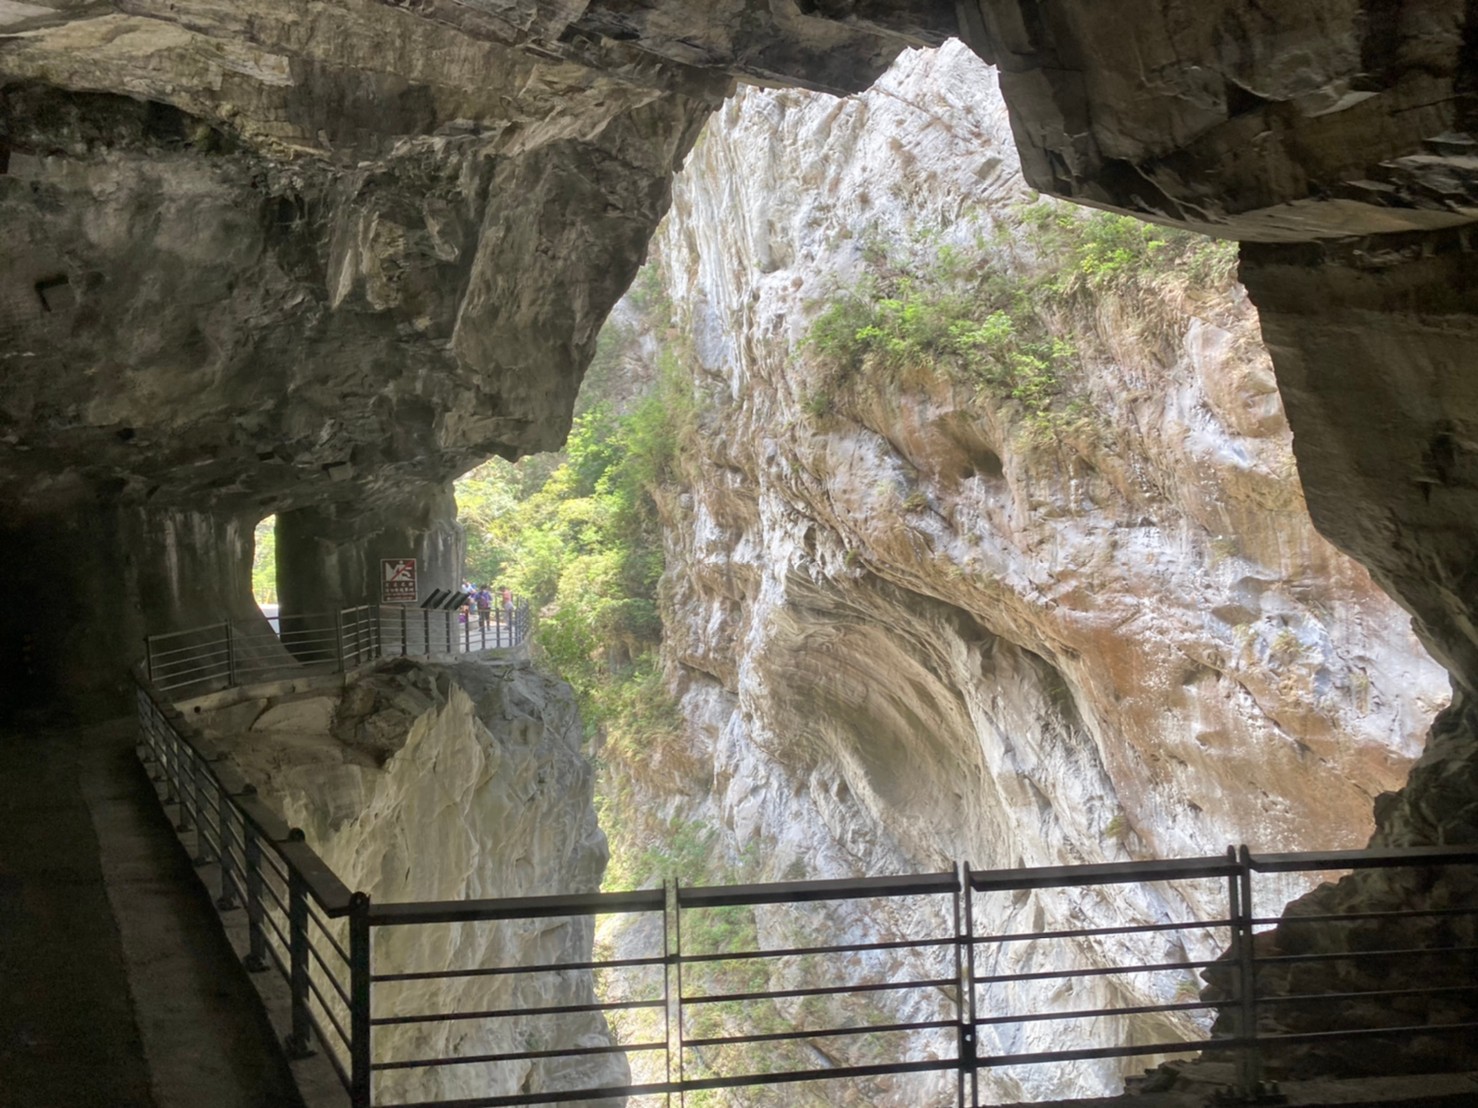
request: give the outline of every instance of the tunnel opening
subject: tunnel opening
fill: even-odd
[[[251,566],[251,589],[253,599],[262,615],[276,626],[280,608],[277,585],[276,536],[277,516],[273,514],[265,517],[256,524],[253,530],[253,546]]]

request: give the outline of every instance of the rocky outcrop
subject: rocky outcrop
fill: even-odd
[[[1024,173],[1032,186],[1066,198],[1125,210],[1251,241],[1290,242],[1469,225],[1478,213],[1472,188],[1472,14],[1460,0],[1424,4],[1321,0],[1269,9],[1237,0],[1164,4],[1146,0],[1108,8],[1088,0],[1069,0],[1046,11],[1024,0],[978,0],[980,19],[967,18],[961,30],[984,58],[999,67]]]
[[[1016,170],[1004,109],[986,68],[957,46],[906,57],[869,92],[843,101],[749,90],[725,107],[693,156],[658,241],[667,288],[682,317],[700,412],[686,488],[669,499],[666,651],[696,744],[688,759],[654,767],[664,791],[640,807],[667,820],[721,828],[733,854],[763,858],[760,878],[935,870],[963,857],[987,868],[1220,852],[1231,841],[1273,851],[1360,846],[1371,832],[1371,798],[1400,784],[1447,683],[1367,573],[1316,535],[1294,479],[1289,436],[1251,306],[1234,283],[1164,274],[1159,284],[1091,296],[1054,321],[1076,348],[1073,411],[1043,436],[1025,402],[993,396],[940,363],[839,369],[806,337],[822,310],[885,268],[908,279],[950,252],[1009,279],[1043,264],[1021,211],[1031,197]],[[1052,893],[989,907],[985,930],[1021,931],[1055,920],[1085,926],[1218,912],[1221,891],[1189,886],[1120,900]],[[999,1096],[1048,1096],[1113,1085],[1111,1066],[1006,1076]],[[1035,1011],[1126,1002],[1123,992],[1084,983],[1067,995],[1018,994]],[[1000,1029],[998,1042],[1022,1049],[1061,1046],[1050,1024]],[[1088,943],[1053,964],[1094,964],[1108,955]],[[1166,999],[1188,983],[1160,978],[1137,995]],[[784,935],[784,914],[759,914],[759,934]],[[1261,893],[1282,899],[1308,886],[1292,883]],[[1191,942],[1201,957],[1217,952],[1211,937]],[[886,925],[836,919],[836,931]],[[999,954],[999,973],[1028,956]]]
[[[999,65],[1027,180],[1058,195],[1248,240],[1240,273],[1258,310],[1295,440],[1299,471],[1315,524],[1415,615],[1421,640],[1448,669],[1465,703],[1478,683],[1478,594],[1472,588],[1478,532],[1471,504],[1478,404],[1465,371],[1475,319],[1470,243],[1474,216],[1473,10],[1463,3],[1309,3],[1272,9],[1239,3],[1098,5],[1070,1],[1045,12],[1016,0],[983,0],[970,40]],[[1470,767],[1478,743],[1469,712],[1453,708],[1434,729],[1429,751],[1400,801],[1380,808],[1381,838],[1396,843],[1473,842],[1478,786]],[[1348,880],[1338,895],[1347,904],[1366,885],[1372,908],[1401,903],[1405,892],[1364,874]],[[1442,894],[1455,904],[1472,893],[1461,886]]]
[[[363,579],[343,567],[410,555],[429,563],[428,587],[454,583],[443,540],[451,515],[425,520],[426,505],[449,505],[449,479],[494,453],[510,457],[559,444],[601,320],[631,279],[667,201],[668,181],[702,122],[738,76],[846,91],[865,86],[904,44],[940,41],[954,27],[952,4],[780,6],[744,0],[708,5],[699,21],[684,3],[385,3],[380,0],[80,3],[40,0],[0,11],[0,220],[8,247],[0,261],[0,503],[15,537],[0,552],[58,592],[103,594],[70,689],[115,694],[131,651],[87,650],[108,631],[125,644],[196,614],[155,606],[125,567],[80,553],[58,560],[48,538],[95,504],[90,537],[127,563],[157,565],[161,552],[114,518],[141,515],[146,532],[168,527],[171,513],[197,513],[214,529],[248,530],[266,514],[304,512],[301,530],[331,518],[331,534],[283,542],[286,608],[360,601]],[[54,694],[58,659],[76,649],[51,628],[6,621],[0,642],[33,668],[41,700]],[[219,615],[251,615],[231,545],[213,553],[222,566],[169,582]]]
[[[132,644],[146,631],[252,613],[240,543],[168,563],[155,535],[183,512],[238,535],[275,510],[314,532],[283,544],[286,599],[314,611],[363,597],[364,580],[341,567],[416,554],[435,571],[451,517],[449,478],[492,453],[516,454],[558,443],[603,315],[629,281],[667,199],[668,178],[728,78],[690,79],[687,93],[664,93],[567,63],[537,59],[391,8],[369,3],[171,7],[169,21],[84,7],[59,9],[58,20],[0,41],[0,216],[9,246],[0,262],[0,342],[6,385],[0,400],[0,499],[7,507],[6,561],[53,592],[101,598],[84,610],[96,626],[69,644],[48,624],[5,631],[10,650],[29,632],[40,686],[54,657],[79,652],[71,690],[118,685]],[[164,571],[184,606],[160,606],[134,576]],[[88,537],[79,550],[41,540],[82,515]],[[455,566],[426,583],[450,585]]]
[[[432,664],[395,659],[358,676],[341,691],[242,702],[198,719],[216,750],[226,756],[309,842],[347,886],[381,902],[458,900],[595,891],[606,865],[606,845],[591,808],[593,773],[580,751],[582,728],[569,688],[522,665]],[[589,919],[569,919],[392,927],[376,933],[373,952],[376,973],[390,973],[589,961],[593,934]],[[377,1079],[377,1097],[393,1101],[434,1100],[625,1083],[626,1069],[619,1056],[594,1056],[594,1061],[542,1060],[390,1072]],[[572,1015],[423,1024],[376,1030],[377,1061],[522,1051],[552,1042],[591,1047],[611,1041],[600,1017]],[[375,987],[376,1016],[519,1009],[591,1002],[592,982],[589,972],[563,971],[539,974],[382,983]]]

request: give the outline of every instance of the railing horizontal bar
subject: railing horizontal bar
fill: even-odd
[[[227,795],[228,803],[234,795],[245,793],[248,787],[248,783],[231,765],[218,761],[211,764],[211,773],[219,786]]]
[[[329,928],[327,923],[310,907],[307,912],[309,920],[313,922],[335,952],[347,966],[351,961],[348,954],[340,944]]]
[[[768,883],[729,886],[681,887],[677,888],[677,902],[680,909],[865,899],[953,893],[959,891],[959,879],[955,872],[933,874]]]
[[[314,997],[318,1000],[323,1012],[328,1018],[334,1030],[338,1035],[346,1048],[351,1047],[351,1039],[334,1014],[327,999],[319,988],[311,975],[308,979],[309,988]]]
[[[1265,1033],[1258,1036],[1259,1042],[1272,1043],[1297,1043],[1354,1037],[1409,1036],[1424,1036],[1428,1034],[1478,1030],[1478,1022],[1470,1021],[1450,1024],[1425,1024],[1378,1028],[1341,1029],[1312,1032],[1282,1033]]]
[[[371,926],[379,926],[490,921],[513,919],[537,919],[579,915],[600,915],[662,910],[665,904],[665,890],[656,889],[627,892],[597,893],[477,900],[432,902],[372,903],[370,909]]]
[[[155,659],[156,677],[177,678],[182,675],[204,669],[214,668],[223,664],[230,652],[223,648],[219,650],[200,650],[192,651],[177,659],[165,660]]]
[[[1231,926],[1234,921],[1226,920],[1213,920],[1205,922],[1179,922],[1173,923],[1059,930],[1036,933],[1013,933],[996,935],[978,936],[972,940],[977,945],[998,944],[1021,941],[1060,938],[1072,938],[1187,930],[1212,930]]]
[[[178,684],[185,678],[200,673],[211,673],[220,671],[225,664],[223,655],[223,660],[219,661],[202,660],[204,664],[194,665],[169,670],[158,675],[164,680]],[[188,660],[192,662],[202,659],[192,659]]]
[[[970,872],[970,886],[975,891],[1010,891],[1023,889],[1226,877],[1240,872],[1239,865],[1223,856],[1209,856],[1201,858],[1089,864],[1009,870],[984,870]]]
[[[1478,864],[1478,846],[1460,845],[1300,853],[1250,854],[1248,861],[1250,868],[1258,872],[1298,872],[1311,870],[1387,868],[1431,865]]]
[[[518,1108],[522,1106],[557,1104],[567,1102],[661,1095],[679,1092],[677,1083],[665,1082],[638,1085],[593,1087],[588,1089],[561,1091],[548,1091],[449,1100],[403,1102],[392,1108]]]
[[[1187,1041],[1140,1044],[986,1056],[979,1060],[980,1067],[987,1069],[1013,1065],[1028,1065],[1064,1061],[1073,1061],[1149,1055],[1197,1053],[1209,1049],[1246,1045],[1244,1040],[1223,1040],[1209,1039],[1201,1041]]]
[[[1379,911],[1350,913],[1316,914],[1279,917],[1258,917],[1249,921],[1252,926],[1277,926],[1297,924],[1364,921],[1386,919],[1397,920],[1454,917],[1478,915],[1478,907],[1457,908]]]
[[[1462,985],[1418,987],[1417,988],[1302,994],[1290,994],[1255,998],[1258,1004],[1301,1003],[1310,1003],[1410,996],[1432,996],[1451,993],[1472,992],[1478,989],[1478,983]]]
[[[328,1059],[338,1079],[345,1091],[349,1093],[351,1083],[349,1074],[338,1056],[338,1051],[331,1049],[326,1049],[322,1052]],[[321,1043],[326,1043],[326,1039],[322,1033],[315,1015],[310,1012],[309,1018],[314,1027],[315,1033]]]
[[[1100,967],[1066,970],[1040,971],[1028,973],[984,976],[977,976],[972,979],[975,984],[984,984],[1031,980],[1044,980],[1115,975],[1128,973],[1155,972],[1206,968],[1218,964],[1215,960],[1207,961],[1191,961],[1172,963],[1144,964],[1119,967]]]
[[[272,902],[266,909],[269,914],[274,910],[285,917],[288,913],[287,896],[285,891],[279,891],[271,881],[267,880],[264,875],[261,885],[261,889]]]
[[[308,951],[323,971],[323,975],[333,987],[347,1008],[352,1005],[348,992],[343,988],[334,972],[325,961],[315,945],[310,942],[307,947]]]
[[[269,877],[276,879],[285,889],[289,879],[288,873],[280,860],[268,849],[264,849],[260,855],[262,862],[261,872],[264,876],[264,880]]]
[[[692,964],[801,956],[813,954],[864,952],[888,950],[952,947],[958,940],[953,936],[939,938],[860,944],[842,944],[825,946],[782,948],[724,953],[683,954],[680,960],[685,964]]]
[[[626,968],[664,965],[668,961],[662,955],[641,958],[540,964],[529,966],[508,966],[380,974],[373,974],[371,980],[376,983],[405,981],[450,979],[592,969]]]
[[[908,990],[957,986],[959,982],[952,978],[899,982],[883,982],[833,986],[723,994],[707,994],[683,995],[680,1000],[685,1004],[704,1004],[815,996]]]
[[[156,650],[151,653],[156,668],[162,663],[169,664],[166,660],[178,655],[200,656],[205,649],[220,646],[224,651],[226,639],[217,639],[204,642],[197,645],[180,647],[163,650]]]
[[[234,796],[230,802],[241,814],[244,820],[252,825],[260,836],[274,843],[288,838],[290,829],[284,820],[269,806],[257,796],[253,795]]]
[[[1454,954],[1478,952],[1478,946],[1469,945],[1457,947],[1417,948],[1404,948],[1299,954],[1257,956],[1252,961],[1258,965],[1303,963],[1374,958],[1412,956],[1444,956]]]
[[[1113,1016],[1147,1014],[1217,1008],[1218,1004],[1198,1001],[1104,1009],[1043,1012],[977,1018],[974,1022],[978,1026],[1000,1025],[1020,1023],[1052,1021],[1067,1019],[1097,1018],[1103,1016]]]
[[[617,1044],[595,1047],[573,1047],[566,1049],[531,1051],[458,1057],[417,1059],[411,1060],[373,1063],[371,1068],[378,1071],[385,1070],[440,1067],[444,1066],[528,1060],[623,1053],[627,1054],[663,1050],[668,1046],[664,1041],[632,1044]]]
[[[627,1001],[586,1004],[490,1010],[467,1012],[422,1014],[394,1017],[375,1017],[370,1021],[373,1026],[394,1026],[410,1024],[518,1017],[546,1014],[563,1014],[662,1008],[664,1003],[661,999],[652,1001]]]
[[[213,633],[219,633],[223,625],[220,623],[216,623],[177,631],[154,634],[147,636],[147,640],[152,643],[168,639],[178,638],[190,635]]]
[[[310,896],[330,918],[348,914],[351,892],[315,851],[304,842],[287,841],[274,843],[273,848],[290,868],[303,878]]]
[[[960,1024],[954,1020],[938,1020],[869,1026],[804,1030],[741,1036],[709,1038],[685,1038],[682,1044],[684,1048],[694,1048],[815,1038],[859,1036],[868,1034],[923,1030],[956,1029]]]
[[[961,1065],[957,1057],[917,1061],[857,1066],[846,1066],[685,1080],[679,1084],[684,1091],[698,1091],[746,1086],[800,1083],[822,1080],[846,1080],[895,1074],[934,1072],[945,1070],[957,1070]]]
[[[268,925],[275,934],[279,942],[284,950],[290,950],[290,944],[288,938],[284,933],[278,924],[272,912],[269,910],[262,913],[262,918]],[[282,914],[286,915],[286,908],[281,909]]]

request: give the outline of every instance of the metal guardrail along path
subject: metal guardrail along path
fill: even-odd
[[[499,607],[488,611],[486,621],[475,612],[464,621],[458,611],[391,605],[361,605],[340,610],[229,621],[145,637],[144,671],[155,690],[182,699],[224,689],[318,673],[343,673],[383,657],[469,654],[516,647],[527,641],[533,620],[528,602],[520,597],[510,613]]]
[[[1270,1048],[1340,1036],[1350,1040],[1445,1036],[1462,1045],[1478,1028],[1469,1016],[1411,1023],[1386,989],[1307,995],[1259,993],[1266,967],[1337,959],[1349,964],[1407,958],[1436,959],[1443,975],[1393,991],[1411,997],[1478,1000],[1472,905],[1311,917],[1307,923],[1355,924],[1378,915],[1385,922],[1445,918],[1447,943],[1274,956],[1259,952],[1255,932],[1290,920],[1254,914],[1255,878],[1263,874],[1399,867],[1426,872],[1478,863],[1478,846],[1272,855],[1229,849],[1224,856],[1000,871],[969,868],[934,874],[521,898],[384,904],[349,890],[312,849],[228,769],[204,756],[154,689],[139,685],[142,755],[199,861],[219,864],[219,908],[246,911],[250,934],[249,969],[280,972],[292,993],[291,1051],[321,1050],[333,1065],[353,1107],[486,1108],[628,1098],[630,1104],[684,1104],[689,1095],[717,1089],[825,1082],[878,1083],[932,1073],[952,1090],[938,1104],[980,1105],[982,1073],[1001,1067],[1204,1052],[1231,1055],[1238,1064],[1238,1093],[1254,1100],[1263,1089],[1262,1056]],[[1222,892],[1222,915],[1109,927],[1055,927],[1000,935],[977,926],[986,898],[1098,885],[1123,891],[1168,881],[1208,883]],[[648,915],[657,947],[644,954],[526,965],[418,966],[415,952],[451,944],[447,929],[586,920],[614,914]],[[886,942],[850,942],[806,932],[802,912],[791,942],[765,948],[742,915],[758,907],[826,902],[869,914],[906,902],[935,904],[937,912],[909,911],[919,930]],[[1213,1004],[1191,989],[1161,987],[1162,1001],[1108,1007],[1023,1003],[1043,981],[1064,992],[1085,981],[1176,980],[1216,967],[1228,997]],[[540,1006],[496,1001],[506,981],[568,981],[571,975],[591,974],[599,987],[584,1000]],[[1163,1029],[1189,1013],[1236,1012],[1237,1034],[1213,1038],[1193,1028],[1185,1037],[1138,1041],[1126,1020],[1155,1017]],[[1145,935],[1171,940],[1184,931],[1221,936],[1223,958],[1146,958],[1127,941]],[[1260,1027],[1263,1014],[1290,1002],[1330,1005],[1330,1026],[1315,1032],[1281,1033]],[[410,1076],[453,1071],[488,1095],[406,1099]],[[1053,958],[1084,939],[1127,952],[1120,960],[1064,967]],[[646,1075],[636,1081],[580,1077],[605,1056],[629,1059]],[[587,1032],[602,1019],[627,1020],[629,1041],[595,1041]],[[1068,1045],[1033,1050],[1027,1028],[1061,1028]],[[838,1000],[847,1000],[850,1016],[839,1021]]]

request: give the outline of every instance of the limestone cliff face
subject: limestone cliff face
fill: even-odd
[[[374,901],[437,901],[594,891],[600,883],[608,851],[592,810],[592,771],[579,750],[582,728],[569,688],[522,665],[496,668],[472,663],[437,665],[394,660],[330,693],[239,704],[204,722],[218,747],[309,842],[350,889],[367,892]],[[583,961],[590,958],[592,931],[588,919],[395,927],[377,931],[373,950],[376,972],[389,973]],[[539,1049],[552,1042],[588,1046],[610,1042],[599,1017],[548,1017],[424,1024],[375,1032],[379,1061]],[[503,1095],[565,1087],[574,1080],[593,1086],[625,1083],[626,1069],[619,1057],[599,1056],[592,1063],[539,1061],[390,1072],[377,1080],[377,1097],[397,1101]],[[590,974],[571,972],[379,984],[375,991],[376,1016],[539,1007],[591,1001]]]
[[[804,337],[823,305],[864,276],[867,254],[884,247],[917,259],[981,241],[1008,268],[1036,264],[1016,223],[1027,196],[992,73],[962,47],[908,54],[869,92],[847,99],[747,90],[719,112],[675,186],[674,210],[658,236],[662,270],[690,341],[701,414],[688,487],[670,499],[667,654],[696,745],[653,812],[721,826],[733,851],[762,843],[763,877],[940,869],[961,858],[989,868],[1221,852],[1230,841],[1270,850],[1356,847],[1370,837],[1372,797],[1401,783],[1448,684],[1411,635],[1408,616],[1313,530],[1296,479],[1278,395],[1247,298],[1233,283],[1197,290],[1169,282],[1153,307],[1105,295],[1089,317],[1061,321],[1082,352],[1078,390],[1093,415],[1044,445],[1024,428],[1019,405],[991,400],[942,371],[866,376],[840,385]],[[1019,931],[1050,918],[1095,922],[1167,918],[1181,901],[1213,914],[1217,891],[1188,887],[1120,902],[1053,894],[993,908],[989,925]],[[1112,1086],[1110,1066],[1003,1077],[1001,1095],[1045,1095]],[[1087,984],[1069,996],[1021,996],[1039,1007],[1087,1008],[1111,998]],[[1014,1047],[1052,1042],[1047,1026],[1011,1038]]]

